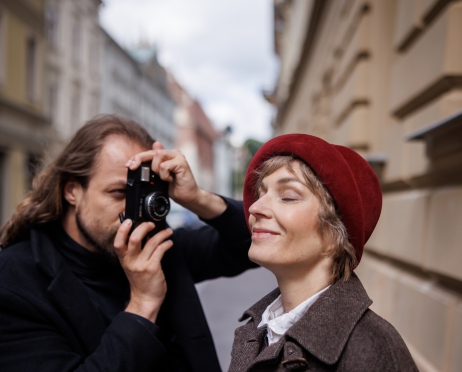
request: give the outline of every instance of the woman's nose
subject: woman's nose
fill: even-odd
[[[249,213],[255,217],[259,216],[270,217],[271,215],[271,211],[269,207],[268,202],[265,197],[266,196],[262,196],[253,203],[249,208]]]

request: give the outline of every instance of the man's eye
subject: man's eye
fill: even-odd
[[[124,189],[117,189],[110,191],[111,194],[115,194],[124,195],[126,194],[126,190]]]

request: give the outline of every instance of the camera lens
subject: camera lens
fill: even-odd
[[[161,193],[152,193],[146,197],[145,202],[145,208],[149,216],[154,220],[160,220],[164,218],[168,213],[170,209],[170,203],[168,197]]]
[[[164,198],[157,198],[154,204],[155,204],[154,208],[156,212],[156,214],[160,215],[164,215],[168,207],[166,203]]]

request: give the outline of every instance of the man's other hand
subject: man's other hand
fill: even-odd
[[[161,231],[149,239],[143,249],[141,248],[142,241],[146,234],[154,228],[154,223],[150,222],[146,222],[139,225],[132,233],[129,238],[128,235],[132,225],[132,221],[128,219],[123,222],[119,228],[114,243],[114,247],[122,266],[129,281],[131,294],[129,303],[125,311],[133,313],[144,317],[155,322],[161,306],[165,298],[167,287],[161,265],[161,260],[164,254],[173,244],[171,240],[165,240],[172,235],[172,229],[167,229]]]
[[[160,142],[154,142],[152,150],[139,153],[126,162],[126,166],[133,170],[137,169],[141,163],[150,161],[152,170],[159,175],[161,179],[169,182],[169,195],[174,201],[195,213],[200,217],[204,219],[210,219],[218,216],[224,212],[226,208],[226,204],[222,198],[216,195],[199,188],[184,155],[178,150],[165,150]]]

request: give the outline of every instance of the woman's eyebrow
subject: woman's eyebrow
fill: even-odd
[[[263,181],[262,181],[259,186],[258,188],[259,192],[260,190],[267,191],[267,188]]]
[[[297,178],[295,177],[286,177],[279,179],[277,182],[277,184],[286,184],[290,183],[295,182],[299,183],[305,186],[305,184]]]

